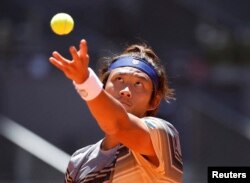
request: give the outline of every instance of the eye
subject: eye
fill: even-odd
[[[136,82],[135,82],[134,86],[138,87],[142,87],[143,86],[142,82],[138,81]]]
[[[116,77],[116,79],[114,80],[121,82],[123,82],[123,78],[121,77]]]

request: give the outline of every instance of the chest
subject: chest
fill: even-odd
[[[86,183],[97,183],[112,182],[127,183],[128,177],[132,177],[136,180],[140,179],[141,177],[140,173],[139,172],[140,170],[138,165],[133,155],[129,149],[123,146],[122,147],[118,149],[115,153],[104,159],[102,159],[103,157],[98,156],[94,158],[90,156],[88,161],[84,164],[81,167],[78,174],[77,182],[81,183],[85,182]]]

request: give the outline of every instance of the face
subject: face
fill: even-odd
[[[106,91],[119,101],[120,101],[122,105],[123,105],[127,112],[131,113],[139,117],[143,117],[148,110],[152,110],[152,106],[153,107],[150,103],[150,101],[153,89],[153,85],[151,80],[148,75],[141,71],[135,68],[129,67],[122,67],[112,70],[106,84],[105,89]]]

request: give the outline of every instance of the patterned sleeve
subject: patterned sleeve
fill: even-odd
[[[157,156],[159,160],[159,166],[155,167],[151,165],[152,169],[152,171],[160,175],[166,176],[168,178],[174,181],[175,182],[182,182],[183,168],[182,156],[181,151],[179,136],[178,132],[173,125],[168,122],[158,118],[150,117],[145,117],[144,120],[149,129],[150,136]],[[145,163],[145,158],[144,161],[141,157],[136,159]]]
[[[71,157],[67,167],[67,169],[65,173],[65,178],[64,183],[72,183],[76,182],[78,171],[84,161],[84,151],[86,154],[86,151],[92,146],[90,145],[88,146],[78,150],[76,152],[75,151]]]
[[[80,160],[81,159],[77,158],[77,156],[79,153],[77,150],[71,157],[71,158],[68,164],[67,169],[65,173],[65,179],[64,183],[72,183],[76,181],[74,180],[76,175],[75,175],[79,165]]]
[[[67,167],[66,173],[65,171],[65,176],[64,183],[73,183],[73,179],[70,175],[70,171]]]

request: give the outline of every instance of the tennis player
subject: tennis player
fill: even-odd
[[[144,44],[137,44],[129,46],[120,54],[106,60],[101,67],[99,71],[99,78],[89,66],[89,57],[87,47],[87,43],[84,39],[80,41],[79,50],[74,46],[70,47],[69,51],[72,57],[72,60],[67,59],[57,52],[55,50],[49,59],[51,63],[63,72],[73,83],[76,90],[87,105],[100,128],[104,132],[105,136],[94,144],[82,148],[78,150],[73,154],[66,170],[65,179],[65,183],[106,183],[110,182],[117,183],[178,183],[182,182],[183,166],[179,136],[178,132],[172,124],[162,119],[155,117],[157,110],[162,99],[169,100],[173,98],[174,91],[169,86],[164,67],[155,53],[150,47]]]

